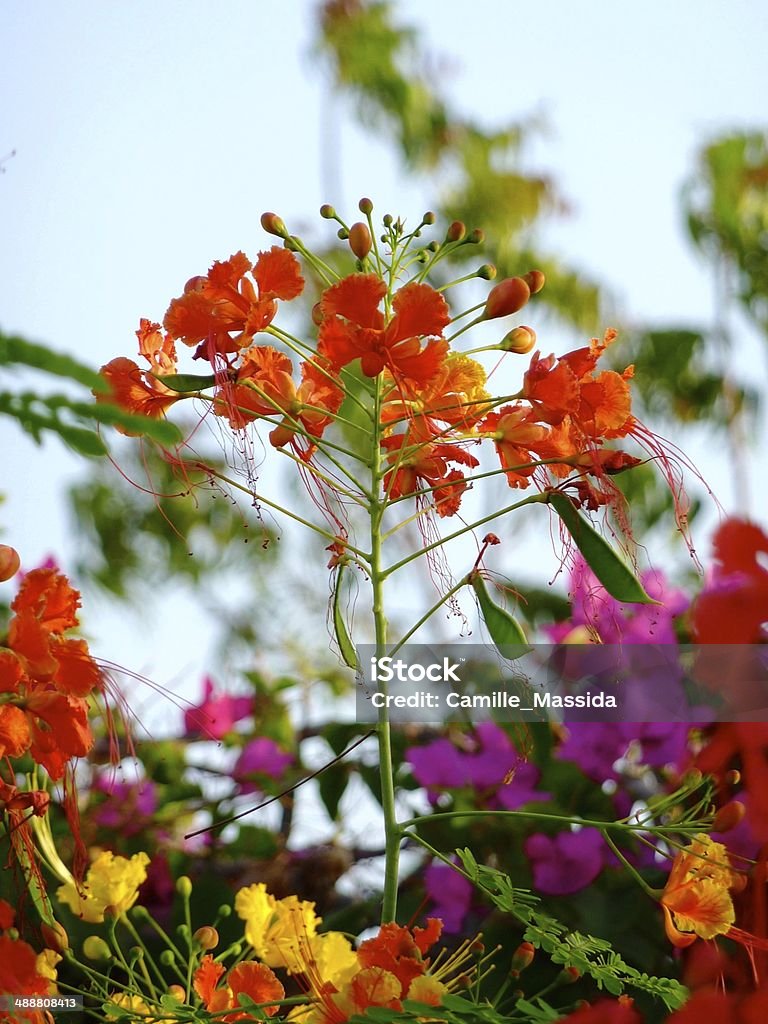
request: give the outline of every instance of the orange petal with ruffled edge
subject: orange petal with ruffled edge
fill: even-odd
[[[95,689],[103,688],[102,673],[97,664],[90,655],[87,643],[81,639],[60,639],[51,644],[51,653],[58,665],[52,681],[54,686],[61,692],[72,696],[86,697]]]
[[[31,738],[28,719],[24,711],[14,705],[5,705],[0,708],[0,757],[21,757],[30,746]]]
[[[247,961],[239,964],[230,970],[227,980],[228,985],[232,992],[232,1003],[235,1008],[238,1004],[238,998],[240,994],[246,995],[256,1003],[267,1003],[271,1000],[282,1000],[285,995],[284,987],[271,969],[266,965],[253,961]],[[279,1005],[262,1006],[263,1012],[270,1016],[274,1016],[280,1009]],[[237,1020],[241,1015],[233,1016],[226,1020]],[[251,1019],[250,1015],[242,1014],[243,1018]]]
[[[227,260],[214,262],[207,275],[209,283],[218,288],[230,287],[236,289],[240,281],[252,268],[252,264],[248,258],[242,251],[238,251]]]
[[[27,573],[11,606],[12,611],[18,613],[24,610],[30,610],[49,633],[62,633],[78,624],[76,612],[80,605],[80,593],[70,586],[68,579],[58,570],[53,568],[38,568]]]
[[[200,965],[194,973],[193,978],[193,989],[201,999],[208,1009],[218,983],[225,970],[222,964],[215,962],[211,954],[206,954],[202,959]]]
[[[300,271],[300,265],[294,253],[274,245],[269,251],[259,253],[253,271],[253,275],[257,282],[261,297],[268,296],[287,301],[297,297],[302,293],[305,283]]]
[[[450,321],[450,313],[448,305],[442,295],[430,286],[424,283],[410,282],[398,291],[393,298],[393,307],[395,314],[386,331],[385,345],[393,345],[400,341],[415,337],[439,336]]]
[[[353,274],[344,278],[324,292],[321,301],[322,312],[325,317],[340,316],[361,327],[382,330],[384,322],[383,316],[378,308],[386,293],[386,286],[375,274]]]
[[[399,381],[406,379],[425,387],[439,372],[448,352],[448,342],[443,339],[430,339],[423,348],[418,340],[414,338],[400,343],[387,353],[387,364],[395,379]]]
[[[117,357],[101,368],[100,372],[105,381],[108,391],[97,394],[97,400],[101,402],[112,402],[130,413],[156,418],[160,418],[168,408],[183,396],[174,393],[165,388],[159,381],[152,388],[146,383],[144,373],[136,363],[126,357]],[[138,432],[129,430],[116,423],[115,428],[120,432],[129,436],[135,436]]]

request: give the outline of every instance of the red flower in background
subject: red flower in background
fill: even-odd
[[[768,621],[768,568],[761,564],[758,558],[768,556],[768,537],[760,527],[745,520],[733,518],[723,523],[714,536],[715,564],[710,581],[693,608],[693,631],[696,642],[711,644],[754,644],[766,640],[765,626]]]

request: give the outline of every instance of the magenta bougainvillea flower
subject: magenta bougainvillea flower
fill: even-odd
[[[253,708],[253,698],[245,696],[235,696],[222,692],[216,692],[214,681],[207,675],[204,680],[204,690],[202,703],[185,711],[184,718],[185,731],[187,738],[200,737],[219,740],[232,731],[236,723],[249,716]]]
[[[537,767],[523,759],[504,730],[492,722],[478,724],[471,736],[466,736],[467,748],[461,749],[448,739],[441,738],[422,746],[407,748],[406,757],[418,782],[434,794],[438,789],[470,787],[480,790],[496,788],[495,799],[504,809],[514,809],[528,802],[548,800],[549,794],[535,790],[541,773]]]
[[[525,841],[524,849],[532,868],[534,888],[549,895],[567,895],[580,891],[595,880],[605,864],[605,846],[599,831],[593,828],[584,828],[576,832],[568,831],[551,836],[541,833],[534,834]]]
[[[453,934],[461,932],[464,920],[472,905],[474,893],[474,886],[448,864],[434,862],[426,870],[424,876],[425,893],[432,901],[431,914],[443,920],[443,932]]]
[[[238,758],[232,773],[234,779],[238,782],[242,793],[255,792],[259,788],[253,778],[260,775],[275,779],[281,778],[286,768],[294,762],[293,755],[281,749],[278,744],[268,737],[259,737],[246,744]]]

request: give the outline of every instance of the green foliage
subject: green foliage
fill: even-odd
[[[651,976],[632,967],[604,940],[575,931],[569,931],[563,924],[537,908],[538,898],[527,890],[516,888],[507,874],[477,862],[471,850],[457,850],[466,875],[481,892],[499,909],[514,916],[525,925],[524,939],[547,953],[553,962],[591,976],[599,989],[618,996],[629,986],[642,990],[662,1000],[669,1010],[675,1010],[684,1004],[688,994],[684,986],[673,979]]]
[[[343,566],[339,566],[336,577],[333,601],[333,617],[335,634],[341,656],[348,667],[355,668],[357,664],[356,652],[345,623],[340,605],[340,596],[342,588]]]
[[[609,594],[618,600],[629,603],[655,603],[648,595],[640,582],[630,568],[611,546],[576,509],[568,496],[561,492],[553,491],[548,495],[548,500],[559,516],[585,560]]]
[[[85,400],[61,393],[42,395],[33,390],[0,392],[0,413],[9,416],[39,444],[46,433],[53,433],[74,451],[89,458],[103,456],[109,451],[97,428],[102,424],[116,427],[135,435],[143,435],[166,446],[173,446],[181,441],[181,433],[173,423],[127,413],[114,404],[94,402],[90,393]],[[0,334],[0,366],[38,371],[96,392],[103,391],[103,381],[99,375],[73,358],[19,337]]]
[[[521,626],[513,616],[504,608],[493,601],[488,592],[485,582],[479,572],[475,571],[468,577],[468,583],[473,589],[477,598],[482,618],[494,643],[500,648],[504,649],[505,656],[510,657],[520,656],[530,649]]]
[[[698,171],[685,188],[684,205],[691,239],[709,258],[730,268],[736,277],[739,301],[761,331],[768,332],[768,247],[765,242],[768,225],[768,133],[755,131],[732,133],[709,143],[700,153]]]

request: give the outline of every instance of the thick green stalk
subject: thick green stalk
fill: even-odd
[[[387,707],[380,707],[378,714],[379,765],[381,784],[381,799],[385,833],[385,873],[382,908],[382,924],[396,919],[401,831],[396,815],[395,796],[389,712]],[[387,628],[383,595],[382,538],[382,522],[387,499],[381,495],[383,474],[380,439],[381,382],[377,377],[374,401],[374,424],[372,434],[370,523],[371,554],[370,561],[376,652],[377,658],[386,654]]]

